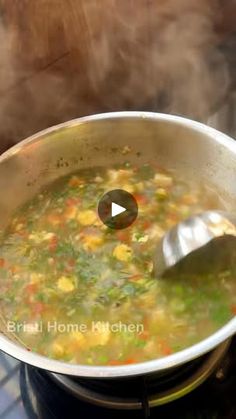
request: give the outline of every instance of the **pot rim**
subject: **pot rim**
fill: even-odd
[[[56,373],[74,376],[101,378],[111,378],[140,375],[160,371],[179,366],[211,351],[221,343],[226,340],[236,332],[236,315],[224,326],[208,337],[196,344],[178,352],[165,357],[132,365],[114,366],[89,366],[78,364],[72,364],[48,358],[44,356],[32,352],[13,342],[0,332],[0,349],[13,357],[33,366],[51,371]],[[141,118],[149,120],[165,121],[190,128],[209,137],[216,142],[229,150],[236,155],[236,144],[233,139],[215,129],[198,122],[182,117],[173,115],[150,112],[136,111],[122,111],[120,112],[114,112],[97,114],[74,119],[51,127],[41,131],[31,136],[12,147],[0,156],[0,163],[11,156],[17,153],[28,144],[36,142],[39,138],[41,140],[49,134],[56,131],[92,121],[118,119],[139,119]]]

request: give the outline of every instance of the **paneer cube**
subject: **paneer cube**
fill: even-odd
[[[79,331],[75,331],[71,333],[70,338],[74,344],[80,348],[86,347],[86,338],[83,333],[82,333]]]
[[[116,246],[113,251],[113,256],[117,259],[121,261],[127,262],[127,261],[131,260],[132,254],[132,250],[128,245],[124,244],[120,244]]]
[[[103,240],[102,236],[97,235],[93,235],[89,234],[91,235],[86,235],[83,239],[83,246],[86,251],[94,251],[98,248],[100,247],[103,242]]]
[[[54,341],[51,346],[51,348],[53,355],[57,358],[59,358],[63,356],[65,351],[64,350],[64,346],[56,341]]]
[[[154,181],[157,185],[158,187],[163,188],[169,187],[172,186],[173,182],[173,181],[172,177],[164,174],[156,173],[154,177]]]
[[[84,210],[79,212],[77,218],[80,224],[84,226],[91,225],[93,225],[97,219],[97,215],[96,215],[95,211],[91,210]]]
[[[74,290],[75,288],[75,286],[73,282],[73,279],[69,277],[63,276],[58,279],[57,285],[60,291],[65,292],[70,292]]]

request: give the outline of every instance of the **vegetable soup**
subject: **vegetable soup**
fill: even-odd
[[[218,196],[204,186],[180,176],[173,171],[168,172],[149,164],[138,167],[126,163],[111,169],[97,168],[82,171],[63,179],[47,188],[15,213],[6,231],[2,234],[0,250],[0,303],[2,316],[8,327],[18,341],[29,349],[48,357],[74,363],[97,365],[117,365],[141,362],[169,355],[191,345],[212,334],[236,314],[236,291],[235,272],[233,268],[220,273],[216,279],[213,274],[203,277],[195,275],[188,278],[168,279],[153,278],[153,253],[157,243],[168,229],[184,218],[208,209],[219,208]],[[106,191],[118,188],[130,192],[138,203],[139,213],[135,222],[128,228],[121,230],[110,229],[101,222],[97,214],[97,203]]]

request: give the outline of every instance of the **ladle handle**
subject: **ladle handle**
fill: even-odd
[[[214,239],[227,236],[232,236],[236,237],[236,216],[233,214],[221,211],[207,211],[194,216],[190,217],[171,228],[164,236],[156,249],[154,260],[154,272],[156,276],[161,276],[166,270],[171,268],[187,256],[211,242]]]

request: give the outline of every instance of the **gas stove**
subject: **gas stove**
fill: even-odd
[[[168,376],[163,376],[156,380],[155,376],[136,378],[123,383],[115,382],[106,383],[102,381],[73,379],[69,377],[58,376],[25,364],[19,363],[5,355],[1,355],[1,366],[0,417],[10,419],[40,419],[65,418],[71,412],[76,412],[76,418],[124,418],[193,419],[236,419],[236,336],[231,341],[227,342],[215,351],[185,366]]]

